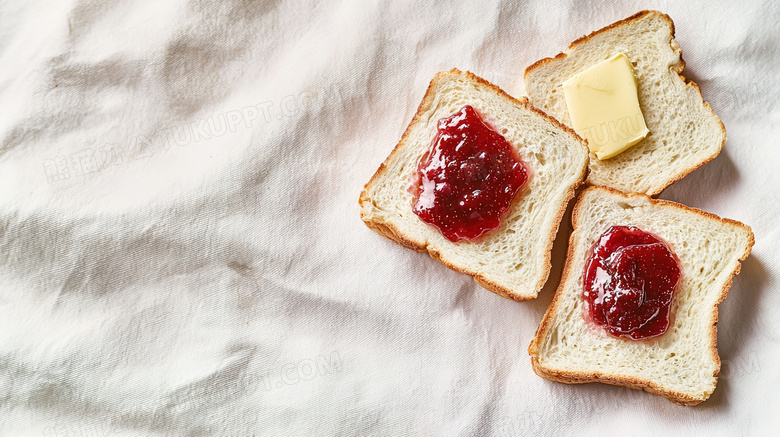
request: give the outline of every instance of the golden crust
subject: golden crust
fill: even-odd
[[[574,252],[578,235],[581,202],[587,192],[600,190],[629,199],[636,197],[644,198],[652,205],[659,205],[676,208],[686,212],[693,213],[739,228],[747,232],[748,242],[731,276],[722,289],[712,311],[710,336],[711,342],[710,350],[717,367],[713,376],[717,377],[720,367],[720,361],[717,351],[717,336],[718,304],[725,299],[731,286],[733,277],[740,273],[741,263],[750,253],[755,241],[754,235],[750,227],[740,222],[725,218],[671,201],[656,199],[646,195],[637,193],[627,194],[613,188],[602,186],[591,186],[584,189],[579,195],[572,214],[572,223],[574,230],[571,234],[561,280],[552,301],[547,310],[528,349],[534,371],[541,377],[554,381],[573,384],[595,382],[624,386],[645,391],[665,397],[673,402],[685,405],[695,405],[707,399],[710,393],[701,399],[657,385],[651,381],[597,372],[592,373],[560,371],[545,368],[538,360],[540,342],[547,332],[564,294],[563,288],[572,272]]]
[[[650,14],[658,14],[666,19],[670,23],[672,38],[674,35],[674,24],[669,16],[658,11],[647,10],[643,10],[629,17],[611,24],[581,37],[570,43],[568,50],[570,50],[599,34],[639,19]],[[541,66],[559,59],[563,59],[567,57],[567,53],[562,52],[553,57],[544,58],[537,61],[525,69],[524,78],[528,75],[529,72]]]
[[[391,162],[405,145],[413,126],[418,123],[423,114],[433,101],[439,82],[445,77],[451,75],[460,75],[487,87],[513,104],[522,106],[545,118],[556,127],[575,138],[583,147],[587,147],[585,141],[570,128],[532,105],[527,98],[516,99],[497,86],[467,71],[464,73],[457,69],[452,69],[448,71],[437,73],[431,81],[414,117],[403,134],[401,139],[387,158],[380,166],[361,192],[359,200],[361,207],[361,218],[367,226],[383,236],[390,239],[403,246],[419,252],[428,252],[430,256],[452,270],[471,276],[481,286],[498,295],[511,300],[522,301],[535,298],[546,282],[551,266],[551,250],[562,218],[565,213],[568,202],[573,198],[577,188],[584,182],[588,171],[587,165],[583,167],[582,172],[579,178],[581,182],[569,189],[566,195],[566,200],[556,215],[556,224],[548,238],[544,256],[545,273],[531,294],[520,294],[515,291],[501,285],[478,273],[457,265],[447,262],[435,248],[429,246],[428,242],[414,240],[392,224],[365,214],[371,207],[371,200],[367,193],[368,189],[387,172],[387,163]]]
[[[696,405],[704,400],[700,399],[671,390],[667,390],[649,381],[643,381],[636,378],[614,376],[596,372],[589,374],[573,372],[557,371],[544,369],[538,362],[538,358],[532,357],[532,367],[536,374],[546,379],[556,382],[571,384],[580,384],[594,382],[599,382],[611,385],[622,386],[637,390],[641,390],[646,392],[665,397],[671,401],[685,406]]]
[[[704,106],[718,123],[723,135],[723,140],[715,153],[701,160],[696,164],[672,176],[661,184],[650,189],[646,194],[650,196],[655,196],[659,194],[667,187],[683,178],[698,168],[716,158],[725,144],[727,134],[724,125],[708,103],[704,101],[699,87],[696,83],[685,78],[682,74],[685,67],[681,49],[674,38],[675,34],[675,28],[672,19],[666,14],[653,10],[643,10],[629,17],[592,32],[573,41],[569,46],[567,52],[599,34],[643,18],[648,15],[656,15],[661,18],[668,24],[670,31],[670,47],[679,57],[680,61],[674,70],[686,86],[691,88],[697,92]],[[530,72],[542,66],[560,59],[565,59],[569,54],[561,52],[557,56],[540,59],[524,70],[524,81]],[[594,185],[589,177],[585,184]]]
[[[665,19],[670,25],[672,35],[674,35],[674,31],[675,31],[673,22],[669,16],[659,11],[651,10],[645,10],[638,12],[631,16],[613,23],[598,30],[591,32],[591,34],[581,37],[571,43],[570,48],[580,44],[590,39],[594,36],[598,34],[614,28],[618,28],[622,25],[627,24],[648,15],[658,15]]]

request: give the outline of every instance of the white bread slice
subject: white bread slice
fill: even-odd
[[[588,151],[584,141],[569,129],[530,105],[526,99],[516,100],[497,87],[470,73],[454,70],[438,73],[431,82],[416,114],[396,147],[366,185],[360,196],[361,217],[365,224],[380,234],[416,251],[425,251],[451,269],[470,275],[482,286],[504,297],[516,300],[534,299],[548,278],[552,245],[563,214],[577,187],[583,183],[587,171]],[[423,222],[412,212],[413,196],[407,191],[411,175],[416,172],[421,157],[429,150],[436,131],[437,121],[454,113],[467,104],[471,105],[515,147],[530,170],[529,180],[517,195],[503,217],[500,226],[473,241],[450,242],[433,226]]]
[[[582,191],[573,210],[573,229],[561,282],[529,348],[533,368],[537,374],[547,379],[567,383],[600,382],[640,389],[666,397],[674,402],[691,405],[706,400],[715,388],[720,362],[716,347],[718,311],[717,306],[726,297],[734,276],[739,274],[741,263],[749,254],[755,238],[747,225],[672,202],[652,199],[642,194],[627,195],[612,189],[595,186]],[[679,258],[682,274],[672,306],[672,315],[669,330],[659,337],[638,341],[612,337],[588,327],[583,315],[583,274],[587,258],[598,237],[613,225],[632,225],[659,236]]]
[[[566,53],[540,60],[526,69],[524,79],[526,92],[531,103],[567,125],[571,123],[561,84],[572,76],[618,53],[624,53],[632,62],[637,79],[639,104],[650,132],[646,138],[615,157],[602,161],[592,155],[587,183],[594,185],[605,185],[627,192],[638,192],[654,196],[671,184],[717,156],[726,140],[725,128],[708,103],[704,102],[698,86],[680,75],[684,68],[680,47],[674,38],[674,24],[668,16],[656,11],[642,11],[624,20],[615,23],[572,42]]]

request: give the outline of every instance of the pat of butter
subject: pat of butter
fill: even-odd
[[[590,149],[601,160],[607,159],[620,153],[642,140],[649,132],[639,106],[637,91],[637,84],[630,61],[624,54],[617,54],[611,58],[601,62],[577,74],[563,82],[564,95],[574,130],[582,137],[586,138]]]

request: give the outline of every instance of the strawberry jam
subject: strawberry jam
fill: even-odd
[[[473,107],[466,105],[454,114],[438,121],[437,133],[433,140],[431,149],[422,159],[418,167],[417,178],[411,191],[417,195],[413,210],[421,220],[434,226],[450,241],[472,240],[499,226],[502,214],[508,210],[513,199],[528,179],[526,167],[514,148],[504,137],[485,123]]]
[[[632,226],[613,226],[598,239],[586,264],[584,276],[584,292],[585,310],[591,321],[605,329],[610,335],[637,340],[659,336],[669,328],[671,305],[676,287],[681,275],[680,268],[676,257],[665,243],[654,235]]]

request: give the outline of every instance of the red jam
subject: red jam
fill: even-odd
[[[511,144],[500,134],[487,125],[473,107],[466,105],[454,114],[438,121],[438,131],[432,143],[432,148],[422,159],[418,167],[417,179],[412,189],[417,195],[413,210],[421,220],[434,226],[450,241],[472,240],[499,226],[502,214],[508,210],[513,199],[528,179],[526,167]]]
[[[584,277],[584,291],[585,311],[594,323],[604,328],[610,335],[637,340],[655,337],[665,333],[669,326],[671,305],[676,287],[681,275],[681,271],[676,257],[665,243],[656,236],[632,226],[613,226],[599,238],[586,265]]]

